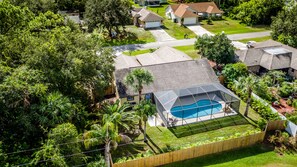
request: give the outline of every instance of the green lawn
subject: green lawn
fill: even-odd
[[[271,36],[265,36],[265,37],[251,38],[242,40],[238,40],[241,41],[239,42],[246,43],[250,41],[261,42],[271,39],[272,39]]]
[[[225,17],[224,16],[224,20],[215,21],[214,20],[212,25],[207,24],[207,20],[204,20],[201,22],[202,26],[203,27],[209,31],[215,34],[220,33],[223,31],[227,34],[238,34],[242,33],[257,32],[266,31],[270,28],[269,27],[260,25],[252,27],[244,25],[245,24],[240,24],[238,20],[233,20],[229,18]]]
[[[181,51],[185,53],[193,59],[197,59],[201,58],[201,55],[199,55],[197,50],[195,50],[194,45],[190,45],[186,46],[181,46],[173,47],[176,49]]]
[[[202,57],[198,54],[197,50],[194,49],[194,45],[189,45],[187,46],[181,46],[173,47],[176,49],[181,51],[185,53],[189,56],[194,59],[198,59]],[[148,49],[146,50],[140,50],[128,51],[122,52],[126,55],[131,56],[135,56],[141,54],[152,52],[153,50]]]
[[[141,28],[135,27],[137,26],[130,25],[128,26],[126,26],[126,31],[128,32],[128,36],[120,39],[115,39],[111,41],[105,41],[104,44],[106,46],[114,46],[130,44],[140,44],[152,42],[155,42],[155,39],[152,34],[148,31]]]
[[[255,111],[250,107],[249,108],[248,117],[246,119],[252,124],[256,125],[256,122],[261,119],[261,116]],[[243,101],[241,101],[240,109],[239,113],[240,112],[243,116],[246,108],[246,103]]]
[[[251,167],[249,166],[258,167],[293,167],[297,166],[297,154],[286,154],[282,156],[275,153],[271,147],[262,145],[256,145],[251,147],[250,147],[233,151],[226,152],[197,158],[166,165],[163,167],[200,167],[204,166],[213,167]]]

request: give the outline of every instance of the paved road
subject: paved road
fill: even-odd
[[[166,31],[161,28],[157,28],[159,29],[154,29],[150,30],[150,31],[156,40],[156,41],[160,42],[165,41],[177,40],[176,39],[170,36]]]
[[[193,38],[192,39],[188,39],[176,40],[160,42],[156,42],[144,44],[134,44],[119,46],[114,46],[113,49],[117,52],[121,52],[129,50],[143,50],[153,48],[158,48],[164,46],[168,46],[172,47],[177,46],[182,46],[193,45],[197,39]],[[229,39],[233,40],[234,39],[238,40],[259,37],[269,36],[270,32],[271,31],[269,31],[265,32],[249,33],[241,34],[227,35]],[[238,48],[243,49],[243,44],[236,41],[234,41],[233,44]]]
[[[258,32],[250,33],[238,34],[228,35],[228,38],[231,40],[239,40],[253,38],[261,37],[270,36],[271,31],[266,31],[262,32]]]

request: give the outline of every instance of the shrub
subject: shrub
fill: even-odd
[[[296,124],[297,124],[297,112],[295,111],[294,113],[290,114],[286,113],[288,114],[285,115],[287,119]]]
[[[294,92],[294,88],[293,84],[292,84],[288,82],[283,82],[280,88],[279,89],[279,95],[282,97],[287,97],[291,96]]]

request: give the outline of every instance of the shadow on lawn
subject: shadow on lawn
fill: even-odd
[[[210,166],[212,165],[224,163],[245,158],[252,156],[254,156],[268,152],[273,151],[273,147],[269,145],[262,144],[258,144],[253,146],[241,149],[215,154],[210,155],[197,158],[189,160],[177,162],[172,164],[166,165],[163,167],[172,167],[193,166],[191,167],[200,166]]]
[[[190,124],[186,124],[182,126],[179,126],[167,128],[178,138],[179,138],[205,132],[213,130],[216,130],[225,127],[238,125],[249,124],[249,122],[241,115],[240,114],[233,116],[229,116],[221,118],[214,119],[206,121],[202,121],[197,123]]]
[[[103,42],[103,46],[117,46],[121,45],[136,44],[143,44],[147,42],[144,40],[142,40],[138,39],[137,34],[132,32],[125,32],[125,33],[118,35],[117,38],[112,39],[108,38]]]

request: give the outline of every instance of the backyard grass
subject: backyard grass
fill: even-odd
[[[251,124],[256,125],[256,122],[261,119],[261,116],[254,110],[250,107],[249,108],[248,117],[246,118]],[[246,108],[246,103],[243,101],[241,101],[241,103],[239,111],[243,116]]]
[[[258,167],[293,167],[297,166],[297,154],[286,154],[281,156],[274,152],[272,147],[265,145],[258,145],[254,146],[233,151],[230,151],[197,158],[166,165],[163,167],[186,167],[184,166],[193,167],[199,167],[203,166],[214,167],[251,167],[249,166]]]
[[[271,36],[267,36],[265,37],[252,38],[248,39],[239,40],[239,42],[246,43],[250,41],[261,42],[271,39],[272,39]]]
[[[194,45],[189,45],[187,46],[181,46],[173,47],[176,49],[181,51],[185,53],[190,57],[193,59],[197,59],[201,58],[201,55],[198,54],[197,50],[194,49]],[[140,54],[148,53],[154,51],[149,49],[148,49],[146,50],[142,50],[126,51],[122,53],[129,56],[136,56]]]
[[[233,20],[229,18],[225,17],[223,17],[223,20],[215,21],[214,20],[212,25],[207,24],[207,20],[203,20],[201,23],[202,27],[215,34],[220,33],[221,33],[223,30],[225,34],[238,34],[242,33],[257,32],[266,31],[270,28],[269,27],[261,25],[252,27],[241,24],[240,23],[238,20]]]
[[[145,30],[141,28],[139,28],[133,25],[128,25],[130,26],[126,26],[126,31],[128,32],[128,36],[126,37],[122,37],[121,39],[117,39],[106,41],[104,43],[105,46],[114,46],[130,44],[140,44],[152,42],[155,42],[155,38],[153,36],[150,32],[150,31]]]

